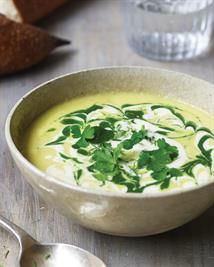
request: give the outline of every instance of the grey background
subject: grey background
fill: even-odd
[[[12,161],[7,148],[4,135],[4,126],[6,117],[10,109],[19,98],[35,86],[58,75],[86,68],[114,65],[136,65],[161,67],[184,72],[214,82],[214,52],[197,59],[191,61],[176,63],[165,63],[149,61],[136,55],[128,46],[125,38],[121,7],[122,0],[82,0],[78,1],[72,1],[48,18],[38,24],[54,34],[71,39],[73,43],[71,47],[64,48],[51,55],[45,62],[23,73],[0,79],[0,213],[18,224],[40,241],[49,242],[62,242],[74,244],[90,251],[103,259],[108,267],[191,267],[214,266],[214,207],[210,209],[200,217],[192,222],[178,229],[157,236],[140,238],[129,238],[113,237],[101,234],[85,229],[61,216],[57,212],[46,205],[23,179]],[[0,229],[0,263],[5,267],[14,267],[18,250],[16,242],[4,231]],[[10,252],[6,261],[3,257],[9,248]]]

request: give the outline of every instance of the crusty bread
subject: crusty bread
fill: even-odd
[[[31,23],[36,21],[47,15],[66,2],[66,0],[0,0],[0,13],[4,14],[5,15],[9,18],[15,21],[20,22],[26,22]]]
[[[3,75],[8,74],[22,70],[36,64],[45,58],[51,51],[57,47],[62,45],[69,44],[69,42],[49,35],[49,34],[42,30],[38,28],[28,24],[18,23],[11,20],[0,14],[0,76]]]

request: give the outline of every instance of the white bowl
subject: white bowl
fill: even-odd
[[[92,93],[102,90],[106,92],[114,90],[122,91],[133,90],[141,92],[148,92],[171,98],[177,99],[196,106],[214,114],[214,86],[204,81],[179,73],[158,69],[135,67],[124,67],[106,68],[82,71],[66,75],[50,81],[34,89],[22,98],[15,106],[9,114],[6,124],[6,137],[9,148],[16,163],[23,175],[44,200],[48,202],[60,212],[84,226],[91,229],[108,234],[126,236],[142,236],[160,233],[175,228],[184,224],[198,216],[214,203],[214,181],[202,186],[198,186],[192,189],[181,190],[177,192],[166,192],[145,194],[139,193],[112,193],[87,189],[82,188],[74,185],[69,185],[49,176],[38,169],[24,157],[20,151],[19,139],[32,121],[42,113],[54,105],[66,100],[85,93]]]

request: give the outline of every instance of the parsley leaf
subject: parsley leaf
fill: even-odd
[[[126,191],[130,192],[134,192],[136,193],[138,192],[142,192],[143,190],[144,189],[140,187],[140,178],[137,176],[130,176],[125,173],[124,172],[120,170],[116,175],[114,175],[111,181],[115,183],[120,185],[124,185],[126,186],[128,190]]]
[[[137,144],[142,141],[145,137],[147,132],[145,131],[147,130],[142,130],[138,132],[134,132],[131,137],[131,138],[124,141],[123,142],[123,148],[127,150],[129,150],[133,148],[133,146]]]
[[[93,126],[92,128],[89,124],[84,130],[81,137],[72,147],[77,149],[82,148],[88,147],[89,143],[88,141],[94,138],[95,131]]]
[[[78,151],[78,153],[86,156],[90,154],[89,153],[87,150],[79,148]]]
[[[120,154],[121,148],[122,150],[122,145],[120,144],[115,148],[113,149],[110,144],[102,144],[102,146],[96,150],[95,151],[92,157],[93,162],[94,161],[93,165],[92,165],[88,168],[98,180],[100,180],[104,182],[108,180],[109,176],[114,176],[117,172],[118,174],[119,167],[118,162]]]
[[[145,167],[149,170],[159,171],[163,169],[166,165],[167,164],[171,163],[178,155],[178,151],[176,147],[174,146],[170,146],[169,143],[168,145],[164,139],[159,139],[157,142],[158,147],[160,147],[156,150],[150,151],[145,151],[141,152],[138,162],[138,166],[139,168],[143,168]]]
[[[154,105],[150,108],[153,110],[161,108],[167,109],[174,115],[179,119],[180,119],[180,120],[185,126],[185,120],[182,114],[181,116],[181,113],[177,112],[175,107],[173,107],[165,105]]]
[[[88,114],[92,112],[93,111],[95,111],[99,109],[100,109],[104,108],[100,105],[94,104],[96,105],[93,105],[90,107],[84,110],[84,113]]]
[[[81,133],[80,126],[78,125],[72,125],[71,127],[70,125],[70,130],[72,134],[73,139],[74,138],[78,138],[81,137]]]
[[[112,126],[110,122],[105,120],[101,122],[99,126],[103,128],[111,128],[112,130]]]
[[[92,127],[88,125],[84,130],[82,134],[82,135],[84,138],[89,140],[94,138],[94,132],[95,132],[93,127]]]
[[[61,136],[59,137],[55,140],[51,142],[46,144],[46,146],[55,145],[63,144],[63,141],[68,137],[64,136]]]
[[[82,126],[83,122],[80,120],[78,120],[70,118],[69,119],[65,119],[61,120],[61,123],[65,125],[77,124],[81,124]]]
[[[166,178],[168,179],[164,179],[164,180],[161,184],[160,186],[161,190],[166,189],[169,187],[170,182],[170,178]]]
[[[78,185],[79,185],[79,181],[81,176],[82,176],[82,170],[80,169],[75,172],[74,173],[74,178],[77,184]]]
[[[65,160],[72,160],[77,163],[81,164],[83,163],[76,158],[72,157],[70,157],[60,152],[59,155]]]
[[[202,154],[209,160],[211,160],[211,153],[212,149],[208,150],[205,149],[203,145],[204,145],[205,141],[209,139],[213,139],[213,137],[209,135],[204,135],[200,140],[198,144],[198,148],[200,149]]]
[[[105,117],[105,121],[109,122],[111,124],[112,128],[116,122],[120,120],[119,119],[110,117],[106,118]]]
[[[130,119],[135,119],[137,118],[142,119],[142,118],[144,114],[144,112],[139,110],[126,110],[125,112],[125,116]]]
[[[98,144],[106,142],[112,139],[113,139],[114,136],[114,132],[111,130],[109,130],[105,128],[106,124],[101,124],[98,126],[93,127],[94,132],[94,136],[93,139],[90,140],[91,143]]]
[[[192,161],[188,162],[182,166],[182,170],[188,174],[189,176],[194,177],[193,170],[196,165],[201,164],[205,166],[206,166],[210,167],[211,165],[210,161],[206,158],[204,156],[198,155],[195,157],[197,158]]]
[[[92,166],[93,166],[93,169],[95,169],[101,172],[107,173],[111,173],[115,170],[117,163],[112,152],[109,148],[103,147],[101,148],[96,150],[93,155],[92,158],[95,162]]]
[[[87,115],[83,113],[73,113],[72,116],[81,118],[82,119],[85,121],[86,121]]]
[[[173,168],[169,168],[166,166],[178,157],[178,151],[177,147],[169,145],[164,139],[159,139],[157,142],[158,149],[151,151],[144,151],[140,153],[140,156],[138,160],[138,168],[145,168],[148,170],[152,171],[151,175],[155,180],[163,182],[161,184],[161,189],[167,188],[169,185],[170,179],[173,177],[177,177],[182,175],[182,171],[178,169]]]
[[[64,136],[69,137],[71,133],[71,127],[70,126],[66,126],[63,130],[62,133]]]
[[[50,128],[46,131],[48,132],[52,132],[56,130],[56,128]]]
[[[75,114],[83,114],[81,113],[85,114],[83,113],[87,114],[92,113],[90,112],[95,111],[99,109],[100,109],[104,108],[100,105],[95,104],[95,105],[90,106],[89,108],[80,110],[67,114],[66,116],[72,116],[70,115],[75,116],[77,115]]]

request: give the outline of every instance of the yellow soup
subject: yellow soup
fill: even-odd
[[[67,183],[87,188],[117,192],[132,192],[136,193],[168,191],[195,187],[213,180],[214,176],[214,119],[211,115],[192,106],[172,100],[142,93],[114,92],[79,97],[55,106],[36,119],[29,128],[22,142],[24,155],[36,166],[47,174]]]

